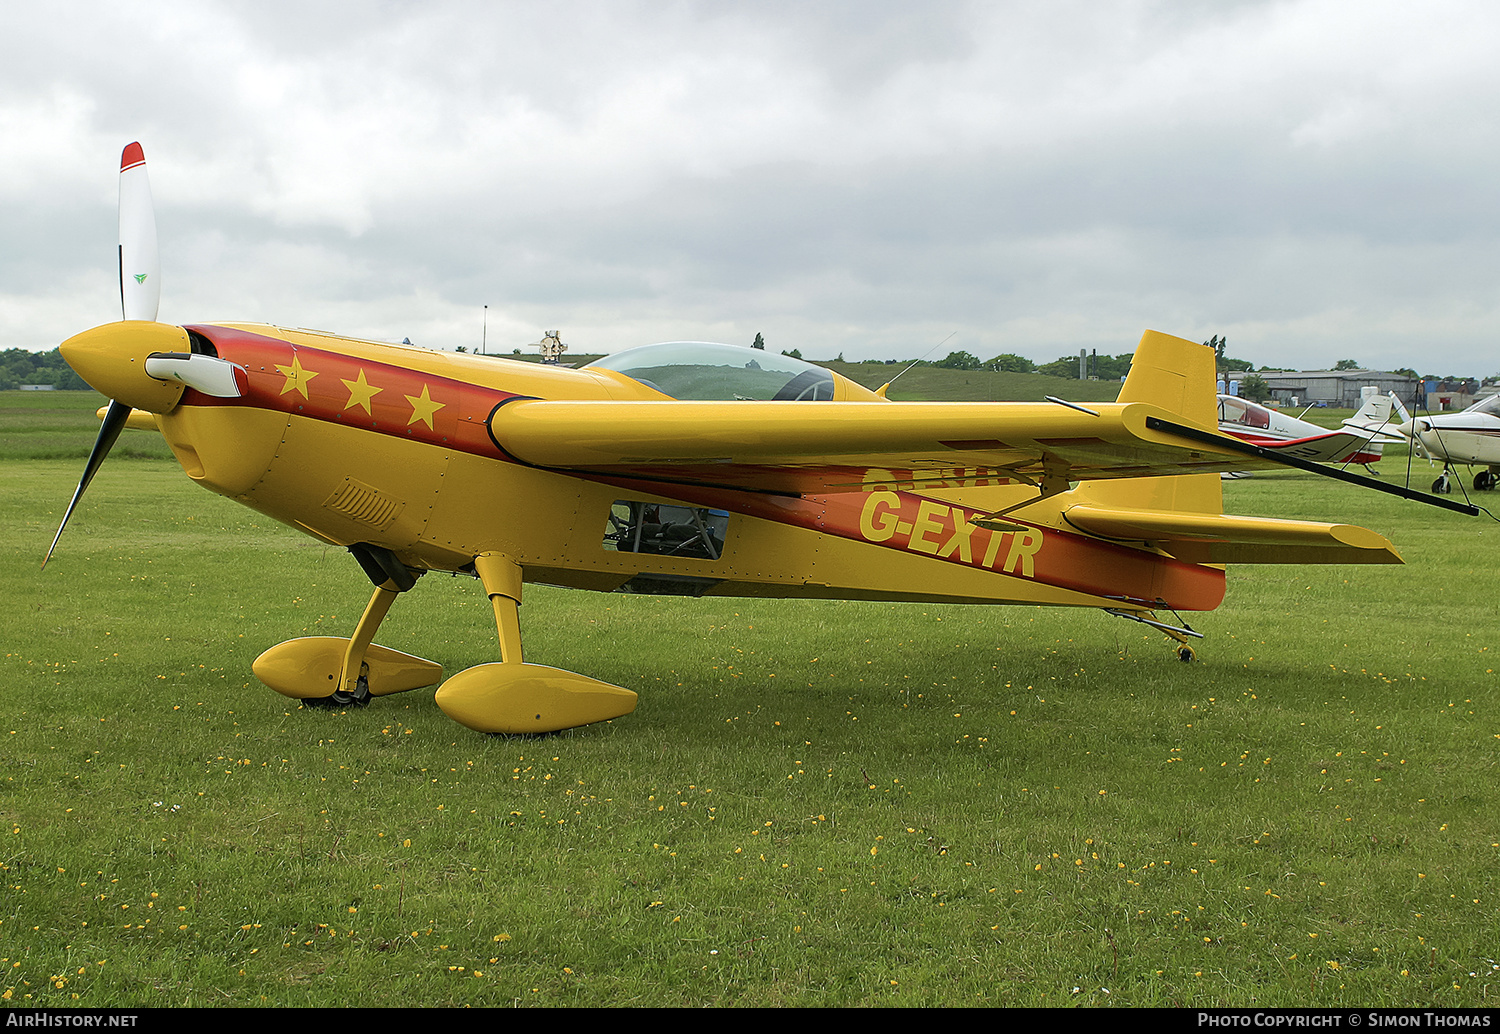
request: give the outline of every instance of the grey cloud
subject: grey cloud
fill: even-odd
[[[1082,347],[1125,352],[1145,325],[1193,337],[1228,332],[1233,353],[1266,363],[1324,365],[1344,356],[1418,367],[1440,339],[1458,366],[1494,369],[1496,210],[1491,170],[1500,151],[1490,111],[1500,19],[1484,4],[1306,1],[1234,4],[591,4],[77,5],[66,18],[38,7],[15,12],[16,54],[0,72],[0,120],[14,156],[0,176],[1,302],[9,313],[3,345],[39,346],[75,330],[113,293],[113,165],[125,141],[145,141],[162,229],[165,318],[265,318],[394,337],[461,336],[486,302],[507,335],[557,324],[620,347],[654,337],[740,335],[775,327],[810,354],[909,357],[956,328],[953,347],[1047,358]],[[110,281],[96,292],[77,286],[100,269]]]

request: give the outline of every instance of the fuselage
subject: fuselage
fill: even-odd
[[[1233,396],[1218,395],[1220,430],[1254,444],[1274,448],[1290,442],[1324,438],[1332,433],[1329,429],[1291,416],[1249,400]],[[1378,461],[1384,452],[1381,440],[1356,441],[1329,457],[1309,456],[1327,462],[1368,464]],[[1355,426],[1352,421],[1346,421],[1345,426]]]
[[[1413,418],[1400,425],[1397,431],[1415,442],[1420,452],[1446,464],[1485,465],[1500,469],[1500,395],[1494,395],[1458,413],[1433,414]]]
[[[570,369],[505,359],[446,353],[260,325],[232,324],[186,327],[221,358],[241,367],[245,383],[240,398],[214,398],[190,389],[155,421],[187,474],[203,486],[334,545],[380,545],[416,569],[466,571],[481,552],[503,553],[521,565],[528,581],[584,588],[707,595],[786,596],[1142,607],[1162,601],[1183,610],[1212,609],[1223,597],[1223,570],[1078,533],[1062,517],[1073,491],[1032,508],[1004,529],[978,526],[976,519],[1036,495],[1034,486],[955,467],[883,474],[879,482],[814,494],[762,492],[539,468],[507,455],[490,433],[490,419],[501,406],[523,399],[661,400],[671,397],[632,377],[604,367]],[[828,401],[877,400],[876,394],[835,374]]]

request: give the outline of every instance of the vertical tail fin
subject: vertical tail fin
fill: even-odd
[[[1354,416],[1343,421],[1343,426],[1364,430],[1379,430],[1391,420],[1392,404],[1395,399],[1394,394],[1388,395],[1375,394],[1368,399]]]
[[[1214,350],[1198,343],[1148,330],[1143,334],[1117,401],[1150,403],[1176,415],[1185,422],[1209,431],[1218,429]],[[1074,491],[1095,505],[1200,513],[1222,513],[1222,486],[1219,474],[1198,474],[1185,476],[1097,481],[1078,486]]]

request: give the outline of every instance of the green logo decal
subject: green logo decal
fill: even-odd
[[[138,284],[144,283],[147,278],[147,274],[134,274],[134,277]]]

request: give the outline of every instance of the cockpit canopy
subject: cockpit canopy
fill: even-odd
[[[1492,416],[1500,418],[1500,394],[1496,394],[1475,403],[1468,408],[1467,412]]]
[[[1271,410],[1248,400],[1230,396],[1219,395],[1219,423],[1241,426],[1252,429],[1269,429],[1271,422]]]
[[[602,358],[587,365],[616,371],[677,400],[717,400],[832,401],[836,384],[830,371],[800,360],[767,351],[724,344],[701,342],[668,342],[635,347]]]

